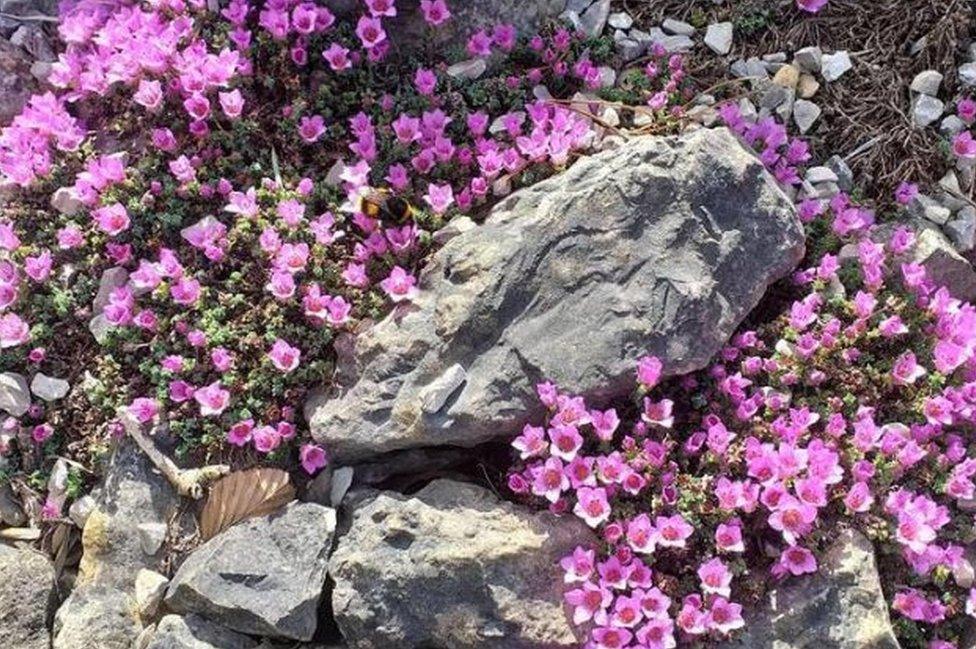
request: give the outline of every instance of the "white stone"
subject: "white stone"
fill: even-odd
[[[914,125],[919,128],[924,128],[934,123],[942,116],[945,106],[943,102],[935,97],[924,94],[918,95],[913,103],[912,113]]]
[[[354,469],[351,467],[342,467],[335,470],[332,474],[330,492],[330,503],[333,508],[338,508],[341,504],[352,483],[354,475]]]
[[[154,556],[160,549],[167,535],[168,529],[166,523],[147,523],[139,524],[136,529],[139,539],[141,549],[147,556]]]
[[[976,86],[976,62],[971,62],[963,65],[958,68],[958,75],[961,83],[966,86],[971,87]]]
[[[733,42],[733,24],[730,22],[722,22],[708,25],[704,39],[705,45],[715,53],[724,56],[730,52]]]
[[[669,18],[662,23],[662,29],[666,32],[673,35],[681,35],[692,36],[696,30],[694,26],[682,21]]]
[[[580,27],[588,37],[595,38],[600,36],[608,20],[610,8],[610,0],[598,0],[580,14]]]
[[[68,393],[70,389],[70,383],[63,379],[48,376],[39,372],[32,379],[30,387],[32,393],[45,401],[50,402],[64,398]]]
[[[949,138],[953,138],[965,129],[966,129],[966,124],[957,115],[948,115],[941,121],[939,129],[942,135]]]
[[[452,64],[447,70],[447,74],[453,78],[460,79],[474,80],[483,75],[487,68],[485,60],[481,58],[474,58]]]
[[[799,66],[802,70],[812,73],[819,73],[821,69],[821,63],[823,56],[822,50],[816,46],[811,46],[797,50],[794,54],[794,63]]]
[[[83,529],[87,521],[89,516],[96,506],[95,498],[89,494],[75,500],[69,508],[68,512],[68,516],[77,527]]]
[[[825,166],[816,166],[808,169],[805,176],[805,180],[815,185],[822,182],[838,182],[839,179],[837,174],[831,169]]]
[[[74,216],[82,209],[83,205],[76,195],[72,187],[61,187],[52,194],[51,201],[51,206],[60,213],[66,216]]]
[[[793,118],[802,135],[807,133],[817,121],[821,115],[822,111],[818,105],[808,100],[800,99],[795,102],[793,109]]]
[[[30,407],[30,395],[26,379],[20,374],[9,372],[0,373],[0,409],[15,417],[23,416]]]
[[[916,75],[910,85],[910,89],[915,92],[935,97],[938,93],[944,76],[936,70],[925,70]]]
[[[625,12],[616,12],[611,14],[608,19],[608,24],[615,29],[628,30],[633,24],[633,20],[631,16]]]
[[[467,374],[464,368],[458,363],[449,368],[440,376],[424,388],[421,394],[422,408],[425,413],[435,413],[441,410],[451,396],[465,383]]]
[[[823,55],[821,59],[821,72],[824,79],[828,82],[832,82],[837,80],[842,77],[845,73],[852,69],[853,65],[848,52],[845,49],[828,55]]]
[[[957,213],[955,218],[947,223],[943,229],[958,251],[965,253],[973,250],[976,246],[976,208],[968,206],[962,209]]]
[[[166,588],[169,583],[169,579],[154,571],[143,568],[137,572],[134,586],[136,603],[141,619],[149,619],[154,617],[164,596]]]

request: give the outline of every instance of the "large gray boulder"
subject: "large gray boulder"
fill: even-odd
[[[185,614],[196,613],[232,630],[243,633],[308,641],[312,639],[317,625],[317,612],[326,579],[327,564],[336,522],[335,511],[314,503],[293,503],[281,512],[270,516],[250,519],[237,524],[208,541],[189,556],[172,579],[164,601],[171,610]]]
[[[21,649],[49,649],[51,640],[48,622],[54,597],[55,575],[54,567],[46,556],[34,551],[14,548],[0,544],[0,637],[3,641],[0,646]]]
[[[531,512],[499,500],[492,493],[477,486],[439,479],[410,497],[384,491],[355,509],[350,531],[342,537],[330,561],[330,573],[335,582],[332,601],[335,619],[350,649],[449,647],[456,649],[484,649],[513,646],[522,649],[575,647],[579,645],[562,607],[562,580],[558,560],[578,546],[595,542],[591,531],[574,517]]]
[[[144,621],[139,618],[135,594],[135,581],[140,569],[159,571],[165,552],[157,547],[151,555],[145,551],[138,530],[147,526],[165,526],[175,514],[179,500],[172,487],[131,440],[125,438],[114,452],[94,508],[88,516],[82,534],[83,553],[74,590],[55,615],[53,649],[127,649],[142,630]]]
[[[841,531],[825,556],[821,558],[818,572],[814,575],[794,578],[769,593],[765,607],[748,616],[744,632],[733,641],[723,644],[721,649],[900,649],[892,629],[871,543],[860,533],[847,529]]]
[[[773,282],[790,272],[804,254],[804,235],[792,204],[759,162],[724,128],[665,138],[637,137],[613,150],[585,158],[561,174],[516,193],[496,206],[484,225],[456,236],[433,256],[420,278],[421,292],[412,310],[393,314],[360,336],[354,347],[344,393],[336,399],[312,398],[306,408],[313,435],[341,462],[399,449],[437,445],[468,446],[515,433],[527,418],[540,414],[533,385],[548,378],[565,390],[599,399],[618,396],[632,389],[635,360],[646,353],[662,357],[668,374],[682,374],[705,366]]]

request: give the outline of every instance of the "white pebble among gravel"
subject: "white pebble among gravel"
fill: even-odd
[[[800,99],[795,102],[793,109],[793,118],[802,135],[810,130],[820,117],[822,112],[821,108],[816,104],[808,100]]]
[[[942,135],[948,138],[953,138],[966,128],[965,122],[956,115],[948,115],[941,121],[939,129]]]
[[[23,416],[30,407],[30,395],[26,379],[20,374],[9,372],[0,373],[0,409],[15,417]]]
[[[31,392],[40,399],[49,402],[55,401],[64,398],[68,393],[70,389],[70,383],[63,379],[48,376],[39,372],[33,376],[30,386]]]
[[[580,16],[580,27],[588,37],[593,38],[599,37],[607,23],[610,9],[610,0],[597,0],[584,11]]]
[[[666,32],[673,35],[681,35],[692,36],[696,31],[695,27],[685,22],[669,18],[662,23],[662,29]]]
[[[976,248],[976,208],[968,206],[963,208],[956,214],[954,219],[950,221],[945,225],[944,230],[957,249],[961,252],[968,252]]]
[[[910,85],[910,89],[915,92],[934,97],[937,96],[944,76],[936,70],[925,70],[916,75]]]
[[[473,58],[463,61],[461,61],[450,66],[447,70],[447,74],[452,78],[474,80],[480,77],[487,70],[487,64],[483,58]]]
[[[923,218],[932,222],[940,226],[945,225],[951,215],[950,210],[929,196],[923,195],[917,195],[908,205],[909,214],[917,218]]]
[[[624,12],[616,12],[609,15],[608,22],[609,26],[615,29],[625,30],[630,29],[633,24],[633,20],[631,16]]]
[[[819,73],[821,69],[821,63],[823,55],[822,50],[816,46],[808,46],[794,52],[794,63],[804,71],[812,73]]]
[[[805,180],[815,185],[824,182],[831,182],[835,183],[839,181],[838,175],[831,169],[825,166],[816,166],[808,169],[805,176]]]
[[[848,52],[845,49],[828,55],[826,54],[821,57],[821,72],[824,79],[828,82],[832,82],[837,80],[842,77],[845,73],[852,69],[853,65]]]
[[[945,107],[943,102],[937,98],[926,94],[922,94],[917,97],[913,103],[912,113],[915,126],[919,128],[924,128],[934,123],[942,116]]]
[[[704,39],[704,44],[715,53],[724,56],[730,52],[733,42],[733,24],[730,22],[722,22],[708,25]]]
[[[958,68],[958,75],[961,83],[968,87],[972,87],[976,86],[976,62],[971,62],[963,65]]]

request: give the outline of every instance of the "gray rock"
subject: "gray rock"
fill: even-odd
[[[53,603],[55,582],[55,573],[53,565],[47,557],[33,550],[17,549],[0,544],[0,638],[4,647],[20,649],[48,649],[51,640],[47,621]]]
[[[0,37],[0,124],[8,125],[19,112],[37,88],[36,80],[30,74],[31,58],[20,48]]]
[[[580,15],[580,25],[581,29],[588,37],[593,38],[599,37],[603,31],[608,19],[610,11],[610,0],[597,0]]]
[[[733,24],[730,22],[721,22],[708,25],[704,39],[705,45],[715,53],[722,56],[728,54],[731,49],[733,41]]]
[[[38,372],[33,378],[30,385],[30,389],[33,394],[44,401],[51,402],[64,398],[68,393],[70,389],[70,385],[68,381],[58,378],[50,377]]]
[[[456,63],[447,68],[447,74],[453,78],[462,79],[473,80],[477,79],[483,75],[487,68],[487,62],[482,58],[474,58]]]
[[[799,66],[802,70],[812,73],[819,73],[821,70],[821,66],[823,55],[821,48],[814,46],[808,46],[794,52],[794,63]]]
[[[965,86],[970,87],[976,86],[976,62],[972,62],[961,65],[958,69],[958,74],[960,82]]]
[[[920,194],[914,198],[908,206],[908,211],[913,217],[918,218],[926,219],[938,225],[944,225],[948,220],[951,215],[950,210],[942,205],[937,201],[928,196]]]
[[[955,216],[955,218],[947,223],[944,228],[945,232],[958,251],[965,253],[970,251],[976,248],[976,208],[968,206],[961,209]]]
[[[247,637],[224,628],[196,615],[190,615],[183,617],[176,615],[167,615],[158,623],[156,631],[147,649],[251,649],[257,646],[257,642]]]
[[[637,58],[643,54],[645,50],[645,45],[631,38],[624,38],[615,42],[616,50],[623,60],[628,62]]]
[[[151,556],[157,554],[164,542],[168,531],[168,524],[161,522],[149,522],[140,524],[135,528],[139,538],[140,546],[144,554]]]
[[[819,119],[822,113],[821,109],[816,103],[803,99],[795,101],[793,108],[793,118],[801,134],[807,133]]]
[[[12,527],[22,527],[28,520],[22,504],[16,497],[8,482],[0,485],[0,523]]]
[[[923,219],[913,219],[908,223],[917,233],[917,244],[907,255],[907,259],[896,259],[897,263],[912,261],[925,265],[928,277],[932,279],[936,287],[946,286],[956,298],[971,302],[976,301],[976,272],[971,264],[957,252],[955,248],[938,227]],[[896,225],[889,223],[878,227],[874,239],[879,242],[888,241]]]
[[[154,571],[141,569],[136,573],[134,593],[136,603],[141,619],[146,620],[154,618],[165,593],[169,580],[164,576]]]
[[[704,366],[772,283],[793,267],[803,254],[803,235],[792,205],[758,161],[724,128],[667,138],[636,137],[617,149],[581,159],[566,172],[519,192],[498,205],[482,226],[456,237],[434,255],[420,279],[421,290],[413,311],[383,320],[358,338],[353,357],[340,360],[357,374],[339,399],[310,402],[306,409],[313,435],[342,463],[394,450],[446,444],[467,447],[512,434],[539,409],[533,386],[545,377],[573,394],[607,397],[626,393],[631,387],[634,359],[649,352],[663,358],[669,374],[680,374]],[[424,413],[423,397],[428,386],[455,364],[465,368],[466,383],[437,414]]]
[[[941,121],[939,129],[942,135],[948,138],[953,138],[967,128],[965,122],[956,115],[948,115]]]
[[[683,35],[670,35],[656,36],[652,33],[653,42],[662,46],[667,53],[671,54],[690,51],[694,46],[694,42],[689,36]]]
[[[608,23],[612,28],[622,30],[629,30],[633,24],[633,19],[627,12],[616,12],[610,14],[608,18]]]
[[[354,476],[354,467],[341,467],[334,471],[332,477],[330,493],[330,503],[333,508],[338,508],[342,503],[352,483]]]
[[[93,510],[87,515],[82,536],[83,553],[74,590],[56,614],[54,649],[127,649],[142,630],[135,595],[135,579],[140,569],[160,571],[160,557],[145,555],[139,537],[134,531],[141,525],[149,523],[165,523],[175,514],[179,499],[165,478],[157,473],[152,464],[131,440],[125,438],[113,454]]]
[[[667,17],[663,22],[661,26],[664,32],[673,35],[679,35],[692,36],[696,31],[695,27],[685,22]]]
[[[93,301],[92,309],[93,315],[97,315],[101,314],[110,301],[110,296],[114,290],[123,286],[128,282],[128,273],[123,267],[113,267],[104,271],[99,280],[99,286],[95,297]]]
[[[307,641],[312,640],[317,624],[317,612],[326,577],[327,562],[336,522],[334,510],[312,503],[292,503],[279,514],[246,520],[217,535],[191,554],[176,573],[166,595],[165,602],[170,609],[179,613],[196,613],[233,630],[245,633]]]
[[[569,11],[574,11],[577,13],[581,13],[592,4],[593,0],[567,0],[565,9]]]
[[[844,159],[838,155],[834,155],[825,162],[826,166],[830,168],[837,175],[840,188],[844,191],[848,192],[853,190],[854,186],[854,179],[852,171]]]
[[[924,128],[935,122],[942,116],[945,106],[942,101],[932,96],[921,94],[913,101],[912,112],[914,125],[919,128]]]
[[[72,187],[61,187],[52,194],[51,201],[51,206],[60,213],[66,216],[73,216],[82,210],[83,204],[76,197]]]
[[[821,561],[817,574],[790,579],[783,585],[771,591],[763,608],[748,616],[744,631],[735,640],[721,644],[722,649],[900,649],[892,629],[871,543],[858,532],[842,530]]]
[[[75,500],[69,508],[68,515],[70,519],[74,522],[76,526],[83,529],[91,513],[97,506],[95,498],[89,494]]]
[[[848,52],[845,49],[828,55],[823,55],[821,59],[821,72],[824,79],[828,82],[832,82],[837,80],[842,77],[845,73],[852,69],[853,65]]]
[[[836,172],[828,166],[817,166],[807,169],[805,176],[805,180],[813,184],[817,184],[823,182],[838,182],[839,178]]]
[[[26,379],[22,375],[12,372],[0,373],[0,409],[15,417],[23,416],[30,407],[30,393]]]
[[[483,487],[438,479],[411,497],[384,492],[355,509],[350,530],[341,540],[330,562],[330,573],[335,581],[332,606],[337,623],[351,649],[419,649],[423,647],[553,649],[580,645],[562,609],[562,586],[558,560],[578,545],[594,542],[593,533],[575,517],[556,517],[546,512],[534,513],[501,501]]]
[[[917,74],[911,83],[910,88],[912,91],[934,97],[938,94],[943,78],[942,74],[935,70],[926,70]]]

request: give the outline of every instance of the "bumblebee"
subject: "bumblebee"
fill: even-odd
[[[412,219],[417,211],[408,201],[392,194],[388,189],[373,189],[368,193],[361,196],[358,210],[370,218],[380,218],[398,223],[406,222]]]

